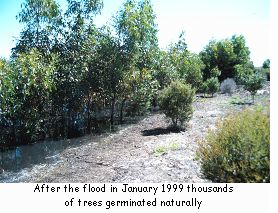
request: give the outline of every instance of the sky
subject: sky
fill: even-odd
[[[269,44],[269,25],[270,17],[269,13],[270,7],[270,0],[170,0],[152,0],[152,2],[156,16],[156,22],[158,25],[158,38],[160,47],[165,48],[172,42],[177,42],[180,32],[184,31],[186,42],[190,51],[198,53],[206,46],[211,39],[222,39],[229,38],[235,34],[239,35],[241,34],[246,38],[246,42],[251,52],[251,58],[255,66],[261,66],[264,60],[270,57]],[[21,9],[21,4],[25,0],[0,0],[0,57],[9,57],[11,48],[15,46],[16,41],[22,28],[22,24],[19,24],[15,17]],[[104,0],[104,7],[100,15],[96,17],[95,22],[98,27],[111,21],[111,17],[118,11],[124,0]],[[66,0],[56,0],[62,7],[66,8]]]

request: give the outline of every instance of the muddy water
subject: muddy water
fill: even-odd
[[[43,167],[48,165],[54,165],[60,161],[60,156],[61,152],[68,148],[80,146],[85,144],[89,141],[99,142],[105,135],[86,136],[81,138],[65,140],[55,141],[44,141],[44,142],[27,145],[19,146],[13,149],[8,150],[0,152],[0,182],[13,182],[14,179],[19,178],[24,175],[29,171],[27,170],[35,169],[35,167]]]

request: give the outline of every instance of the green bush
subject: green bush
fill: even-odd
[[[263,77],[259,74],[255,74],[251,75],[245,78],[244,83],[244,88],[251,93],[253,101],[254,104],[254,99],[257,92],[257,90],[261,89],[263,86]]]
[[[191,118],[193,113],[192,104],[195,93],[195,90],[191,88],[191,86],[187,84],[183,84],[180,82],[176,81],[171,83],[168,87],[163,90],[162,91],[159,97],[159,106],[160,108],[166,116],[171,118],[174,126],[177,127],[178,123],[179,121],[181,126],[183,123],[189,121]]]
[[[207,138],[199,143],[199,149],[197,153],[201,161],[202,170],[206,177],[216,182],[270,182],[270,122],[268,113],[258,109],[255,110],[247,109],[235,115],[231,115],[218,124],[216,131],[209,131]]]
[[[214,77],[207,79],[203,84],[202,89],[203,87],[204,93],[211,94],[212,98],[214,94],[219,90],[220,86],[220,84],[218,78]]]

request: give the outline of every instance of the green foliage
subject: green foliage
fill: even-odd
[[[118,35],[124,45],[123,47],[128,55],[126,59],[127,66],[134,66],[141,70],[145,68],[151,69],[154,64],[153,57],[158,48],[157,31],[158,33],[157,26],[155,22],[156,17],[153,10],[150,0],[127,0],[115,18],[114,21],[115,28]]]
[[[141,115],[145,114],[150,107],[152,98],[157,94],[158,88],[158,84],[156,80],[151,76],[152,71],[147,69],[143,69],[141,73],[139,70],[133,70],[132,74],[129,78],[132,87],[130,93],[131,91],[128,101],[129,102],[127,110],[128,111],[128,115]]]
[[[245,79],[249,77],[249,76],[254,74],[255,70],[255,69],[253,65],[254,64],[248,63],[250,64],[245,64],[239,65],[241,64],[235,65],[234,69],[235,67],[235,78],[237,82],[237,83],[242,84],[246,83],[245,82]]]
[[[198,156],[200,157],[203,171],[207,177],[216,182],[270,182],[270,124],[269,115],[262,111],[250,109],[231,115],[217,125],[217,130],[209,132],[205,140],[199,144]]]
[[[229,102],[231,104],[239,105],[243,105],[246,104],[245,100],[244,100],[239,96],[235,96],[231,97],[231,98]]]
[[[209,43],[200,54],[200,56],[205,65],[203,72],[204,80],[213,77],[217,77],[212,73],[214,72],[213,68],[217,67],[221,72],[219,78],[221,81],[227,78],[234,78],[236,74],[235,67],[237,65],[242,65],[250,63],[250,52],[246,44],[245,39],[242,35],[238,36],[234,35],[231,39],[226,39],[218,41],[214,40],[210,41]]]
[[[167,152],[167,147],[163,146],[157,146],[154,151],[154,152],[156,156],[160,156],[166,154]]]
[[[267,59],[263,62],[262,69],[264,70],[262,70],[264,74],[265,74],[268,81],[270,81],[270,61],[271,60]]]
[[[186,57],[181,65],[182,66],[176,69],[178,70],[180,77],[180,79],[186,83],[197,89],[201,86],[203,77],[202,74],[202,70],[204,66],[203,62],[201,60],[198,55],[191,53],[189,53]]]
[[[270,61],[271,60],[267,59],[263,62],[263,66],[261,66],[265,69],[270,68]]]
[[[26,0],[21,6],[23,10],[18,14],[17,18],[19,22],[24,24],[25,26],[23,30],[20,35],[20,39],[17,41],[17,45],[13,50],[13,56],[15,57],[21,53],[28,53],[34,47],[44,55],[49,54],[59,33],[58,29],[62,22],[61,14],[59,9],[59,5],[53,0]]]
[[[213,68],[212,68],[210,72],[210,77],[219,77],[221,74],[221,72],[217,66]]]
[[[156,17],[154,13],[150,0],[143,0],[139,1],[135,0],[127,0],[114,19],[114,24],[117,35],[120,41],[123,45],[121,47],[121,51],[124,55],[124,58],[121,62],[124,66],[127,73],[123,80],[123,84],[124,84],[122,97],[123,101],[127,101],[129,104],[128,108],[129,114],[142,114],[149,108],[151,100],[155,95],[157,86],[157,84],[154,78],[155,74],[154,69],[157,65],[156,61],[157,57],[157,52],[159,52],[157,36],[157,24],[154,22]]]
[[[197,54],[189,52],[187,49],[187,45],[185,41],[184,35],[183,31],[179,37],[179,40],[175,43],[170,45],[169,48],[167,57],[164,59],[170,62],[167,65],[169,70],[174,78],[173,79],[177,79],[181,81],[182,82],[189,84],[193,87],[197,89],[201,86],[203,78],[202,71],[204,67],[204,65],[201,59]]]
[[[254,98],[257,92],[257,90],[260,90],[263,86],[263,77],[259,74],[255,73],[255,74],[247,76],[244,81],[244,88],[251,93],[251,94],[253,98],[253,104],[254,102]]]
[[[154,77],[157,81],[159,85],[159,89],[163,89],[168,85],[174,80],[180,77],[176,71],[176,69],[174,66],[171,62],[170,57],[171,57],[169,53],[165,51],[159,51],[159,53],[157,57],[158,63],[153,74]]]
[[[159,104],[160,108],[164,114],[168,117],[172,119],[173,125],[176,127],[178,124],[179,121],[181,126],[183,123],[189,121],[191,118],[193,113],[192,104],[195,93],[195,92],[194,88],[193,90],[190,85],[179,83],[181,82],[175,81],[177,82],[172,82],[168,87],[161,91],[161,93],[159,97]]]
[[[208,79],[204,82],[203,83],[202,89],[204,93],[211,94],[212,98],[214,94],[218,91],[220,87],[220,82],[219,84],[218,78],[214,77]]]
[[[0,103],[1,103],[0,110],[3,114],[4,118],[3,119],[11,125],[10,131],[13,131],[14,136],[13,140],[19,140],[19,142],[34,141],[40,139],[41,135],[45,135],[46,133],[45,125],[48,118],[49,112],[50,95],[55,89],[54,79],[53,78],[55,70],[56,56],[52,56],[52,58],[47,60],[37,51],[33,49],[29,54],[20,54],[15,61],[12,61],[8,67],[4,70],[3,77],[1,84],[1,94],[2,92]]]

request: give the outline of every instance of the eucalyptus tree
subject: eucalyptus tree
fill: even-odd
[[[87,131],[90,132],[91,127],[91,117],[92,93],[93,95],[92,87],[96,87],[92,83],[97,83],[87,78],[91,76],[92,71],[91,66],[94,55],[97,29],[94,25],[94,17],[99,14],[103,6],[102,0],[68,0],[68,7],[63,17],[63,26],[62,37],[54,50],[60,54],[60,61],[56,78],[58,88],[56,93],[53,98],[60,118],[57,122],[57,125],[62,127],[61,135],[73,137],[83,133],[84,129],[84,125],[87,126]],[[87,104],[87,124],[84,124],[84,104]],[[75,121],[78,117],[80,118],[82,125]],[[83,126],[81,130],[79,126]]]
[[[40,139],[44,139],[48,133],[49,117],[50,101],[50,94],[55,88],[53,80],[55,70],[56,56],[51,56],[51,61],[48,57],[47,61],[42,54],[34,48],[28,53],[19,54],[15,60],[11,61],[4,71],[3,78],[1,78],[1,99],[0,101],[1,111],[5,120],[10,133],[9,135],[10,143],[26,143]]]
[[[143,0],[139,1],[135,0],[127,0],[114,18],[114,24],[115,30],[120,42],[125,59],[125,69],[127,74],[124,79],[125,79],[123,90],[124,91],[122,98],[122,106],[128,98],[131,106],[130,112],[131,114],[135,111],[143,111],[149,106],[150,100],[154,93],[155,89],[155,84],[152,76],[156,61],[156,55],[158,51],[157,26],[155,22],[156,17],[150,0]],[[131,92],[128,94],[125,92]]]
[[[185,40],[185,35],[183,31],[179,36],[179,40],[175,43],[173,43],[169,46],[168,51],[168,57],[173,68],[172,72],[175,73],[174,76],[176,75],[179,80],[185,83],[189,84],[193,87],[197,89],[199,88],[202,82],[203,78],[202,74],[202,70],[204,67],[204,65],[200,57],[196,54],[189,51]]]
[[[223,80],[227,78],[232,78],[236,77],[237,73],[236,69],[236,65],[244,66],[248,66],[251,64],[250,57],[250,53],[249,49],[246,45],[246,41],[243,35],[235,35],[228,39],[224,39],[219,41],[215,40],[211,40],[207,46],[200,52],[200,56],[202,60],[205,65],[203,72],[204,80],[213,77],[213,69],[216,68],[220,70],[220,75],[218,79]]]
[[[25,0],[25,2],[21,5],[22,9],[20,13],[16,16],[19,22],[24,24],[24,27],[17,42],[16,46],[13,50],[13,56],[16,57],[17,53],[25,53],[29,51],[33,48],[35,48],[45,55],[49,54],[55,42],[55,39],[58,37],[59,31],[57,30],[62,23],[61,12],[57,3],[53,0]]]

